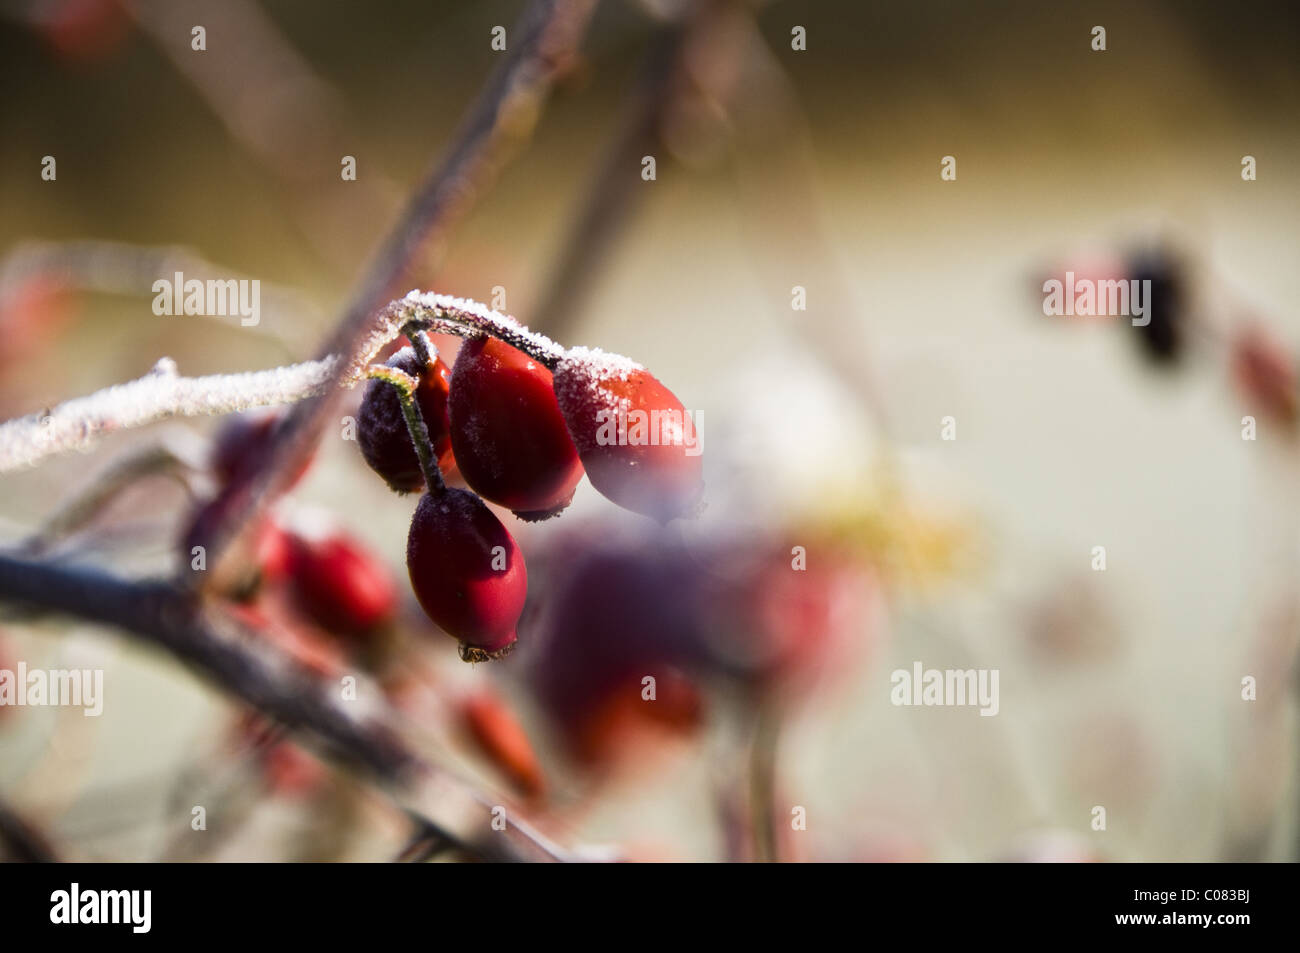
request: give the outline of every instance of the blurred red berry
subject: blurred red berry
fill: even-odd
[[[542,794],[545,786],[541,767],[536,754],[522,725],[502,699],[490,691],[478,691],[461,699],[458,714],[464,726],[483,754],[527,797],[536,797]]]
[[[29,358],[40,353],[45,345],[72,318],[74,295],[65,283],[56,277],[45,274],[34,274],[17,282],[0,295],[0,368],[4,368],[17,361]]]
[[[480,499],[468,491],[453,488],[422,496],[413,517],[408,538],[407,561],[412,587],[424,611],[440,627],[460,641],[462,658],[473,661],[500,656],[511,650],[517,638],[516,628],[527,596],[527,573],[522,555],[508,531]]]
[[[49,0],[39,12],[38,27],[58,55],[67,61],[92,62],[104,58],[121,44],[129,29],[129,18],[121,0]]]
[[[296,604],[306,616],[326,630],[345,635],[366,635],[380,627],[395,615],[398,605],[397,587],[385,564],[356,541],[337,532],[318,539],[309,539],[293,534],[288,535],[290,586]]]
[[[464,343],[453,367],[449,405],[451,442],[457,464],[466,483],[486,499],[511,509],[521,520],[541,520],[556,515],[568,505],[584,471],[553,392],[551,372],[520,351],[496,339],[482,336]]]
[[[425,482],[395,388],[384,380],[370,380],[358,413],[358,444],[366,462],[395,492],[406,493],[424,489]],[[436,356],[428,367],[422,368],[414,350],[408,347],[401,350],[385,362],[387,366],[396,368],[421,381],[415,396],[437,458],[438,466],[446,473],[454,464],[449,428],[448,401],[450,369]]]
[[[214,473],[224,486],[245,478],[265,465],[274,448],[279,426],[285,414],[280,410],[254,410],[228,417],[222,424],[214,440],[210,464]],[[294,474],[292,483],[298,483],[311,465],[310,456]]]
[[[566,728],[572,752],[577,759],[587,765],[603,765],[611,763],[630,752],[641,750],[644,742],[670,736],[681,738],[689,735],[702,724],[704,706],[700,691],[689,677],[677,670],[660,665],[654,667],[655,698],[647,698],[641,677],[629,677],[616,684],[598,700],[589,716],[571,723]]]
[[[1295,366],[1291,356],[1282,344],[1261,327],[1249,327],[1238,335],[1232,345],[1231,363],[1234,380],[1243,394],[1259,411],[1275,420],[1289,425],[1295,423],[1297,416],[1297,387]]]
[[[696,426],[679,400],[664,385],[637,364],[599,352],[574,349],[557,367],[553,381],[558,402],[593,487],[620,506],[664,522],[697,513],[703,494],[702,459]]]

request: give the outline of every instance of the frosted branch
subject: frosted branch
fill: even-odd
[[[370,364],[386,344],[397,338],[408,323],[415,322],[430,331],[467,337],[489,334],[517,348],[551,369],[564,357],[565,349],[545,336],[532,331],[512,317],[495,311],[476,301],[442,294],[413,290],[403,298],[392,302],[376,314],[351,359],[343,371],[340,383],[350,387],[366,376]]]
[[[180,377],[172,359],[163,357],[145,377],[62,403],[52,409],[0,424],[0,474],[35,465],[48,456],[87,449],[102,436],[115,431],[144,426],[170,417],[226,414],[263,406],[293,403],[323,392],[338,365],[335,357],[261,371],[190,378]]]

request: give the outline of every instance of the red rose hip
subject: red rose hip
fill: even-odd
[[[676,517],[692,516],[698,511],[703,493],[701,449],[695,423],[676,396],[644,368],[626,359],[597,350],[572,349],[555,369],[554,386],[559,405],[592,485],[609,499],[623,507],[666,523]]]
[[[516,628],[527,595],[527,576],[523,557],[511,535],[486,505],[470,491],[450,488],[422,496],[413,517],[408,538],[407,561],[413,591],[426,614],[440,627],[461,642],[461,657],[467,661],[479,661],[502,656],[512,649],[517,637]]]
[[[363,635],[377,629],[394,615],[398,602],[397,586],[382,561],[348,537],[338,533],[311,540],[289,533],[288,538],[290,580],[296,605],[315,622],[326,630],[349,635]]]
[[[383,380],[371,380],[367,386],[358,414],[358,444],[366,462],[395,492],[406,493],[423,489],[425,484],[419,461],[410,436],[397,392],[391,384]],[[385,364],[419,380],[415,396],[440,468],[448,471],[454,462],[449,431],[448,404],[450,370],[440,358],[434,357],[427,367],[422,368],[415,351],[408,347],[397,352]]]
[[[555,515],[568,505],[584,470],[554,395],[551,371],[519,350],[492,337],[469,339],[462,347],[453,368],[449,404],[451,443],[457,465],[467,484],[486,499],[509,508],[522,520],[541,520]]]
[[[213,472],[223,486],[228,486],[251,475],[265,464],[274,449],[279,426],[285,415],[281,410],[258,409],[231,416],[223,422],[214,440],[210,463]],[[309,469],[311,462],[310,456],[293,476],[292,484],[299,482]]]

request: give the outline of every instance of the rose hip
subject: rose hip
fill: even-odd
[[[646,370],[633,362],[595,350],[573,349],[555,370],[554,385],[558,402],[592,485],[609,499],[623,507],[664,522],[697,513],[703,492],[702,461],[695,425],[678,398]]]
[[[370,380],[358,413],[358,444],[366,462],[395,492],[406,493],[424,489],[425,480],[405,420],[398,395],[392,385],[382,380]],[[448,405],[450,370],[437,356],[424,368],[413,349],[408,347],[396,353],[385,364],[397,369],[420,381],[415,396],[441,470],[448,471],[454,464],[449,428]]]
[[[540,520],[554,516],[568,505],[584,470],[553,393],[551,372],[522,352],[494,338],[482,337],[469,340],[462,347],[452,371],[449,411],[452,446],[457,464],[467,484],[484,498],[510,509],[522,520]]]
[[[503,656],[512,649],[517,637],[516,628],[527,595],[527,576],[523,557],[509,532],[479,498],[466,490],[451,488],[424,495],[415,510],[408,538],[407,561],[412,587],[424,611],[436,624],[461,642],[461,657],[470,662]]]

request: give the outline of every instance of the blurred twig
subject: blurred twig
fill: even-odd
[[[0,839],[16,861],[38,863],[57,862],[58,858],[54,850],[45,837],[16,813],[4,802],[0,801]]]
[[[322,684],[295,667],[266,643],[253,640],[243,622],[211,612],[200,600],[163,582],[122,580],[97,570],[32,561],[0,552],[0,597],[119,628],[181,660],[232,694],[289,728],[310,738],[321,755],[370,779],[402,810],[432,831],[440,831],[459,843],[468,840],[452,831],[455,822],[434,820],[458,813],[482,833],[480,854],[511,859],[564,860],[571,856],[520,819],[509,816],[503,831],[492,831],[488,823],[496,803],[445,771],[420,759],[403,742],[381,713],[364,720],[358,718]]]
[[[470,108],[445,157],[431,170],[411,201],[401,219],[369,265],[321,354],[352,356],[366,336],[372,312],[383,305],[409,276],[426,244],[432,246],[432,259],[438,259],[452,227],[464,216],[475,196],[487,186],[516,144],[531,132],[552,82],[574,54],[597,0],[533,0],[511,33],[511,51]],[[274,454],[264,469],[248,474],[246,492],[236,492],[243,505],[233,506],[227,523],[214,528],[213,579],[224,576],[222,563],[237,558],[253,516],[283,491],[320,438],[334,409],[336,396],[331,389],[323,398],[302,403],[288,419]]]
[[[632,215],[642,182],[638,173],[641,157],[656,152],[666,115],[685,80],[680,62],[687,35],[704,29],[718,3],[708,2],[697,5],[694,15],[666,27],[653,44],[634,88],[619,112],[626,117],[605,152],[548,277],[546,287],[530,323],[538,330],[561,337],[577,318],[604,261]]]

